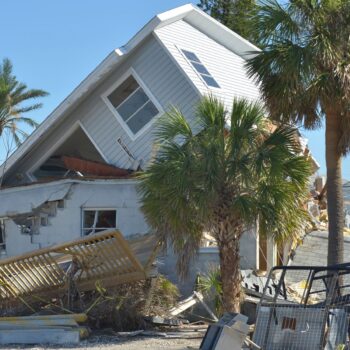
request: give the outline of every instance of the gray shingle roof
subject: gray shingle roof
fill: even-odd
[[[295,255],[290,265],[294,266],[298,265],[305,266],[324,266],[327,264],[328,236],[328,231],[315,231],[306,235],[303,240],[303,244],[296,248]],[[350,262],[350,237],[344,237],[344,262]]]

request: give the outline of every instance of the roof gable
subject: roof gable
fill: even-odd
[[[127,58],[129,54],[133,51],[155,30],[180,20],[184,20],[233,52],[244,58],[248,57],[250,53],[259,49],[202,11],[192,4],[188,4],[157,15],[152,19],[127,43],[123,46],[112,51],[71,93],[41,124],[9,158],[6,163],[6,167],[4,170],[4,163],[0,168],[0,173],[4,174],[16,164],[23,156],[27,154],[30,150],[47,131],[53,127],[82,101],[106,76]]]

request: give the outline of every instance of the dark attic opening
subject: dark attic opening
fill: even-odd
[[[99,152],[81,127],[78,127],[38,168],[33,173],[34,177],[39,180],[56,178],[73,177],[123,177],[129,175],[129,171],[107,164]]]

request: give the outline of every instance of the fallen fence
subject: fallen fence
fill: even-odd
[[[154,259],[157,242],[150,236],[133,240],[129,244],[118,230],[89,236],[69,242],[0,261],[0,301],[19,300],[24,297],[26,301],[41,296],[50,297],[59,296],[68,291],[72,284],[80,291],[94,290],[98,280],[104,288],[140,280],[147,278],[153,258]],[[138,258],[140,256],[141,263]]]

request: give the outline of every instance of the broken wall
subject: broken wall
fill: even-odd
[[[140,210],[140,206],[136,190],[136,181],[132,180],[101,180],[97,181],[75,182],[71,185],[68,197],[65,198],[63,207],[56,210],[54,215],[50,215],[44,225],[39,226],[37,233],[29,234],[21,233],[20,229],[11,218],[5,220],[6,255],[11,256],[71,240],[80,237],[82,233],[82,211],[85,209],[115,209],[117,217],[116,222],[117,227],[126,237],[130,235],[147,233],[149,229]],[[50,188],[53,194],[61,185],[53,186],[51,184]],[[31,195],[35,198],[35,190]],[[25,187],[21,189],[25,193]]]

